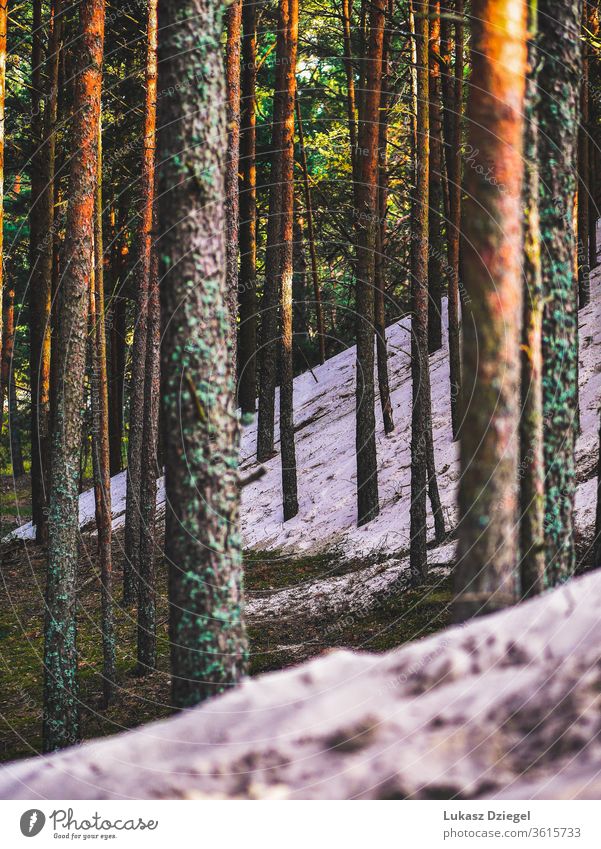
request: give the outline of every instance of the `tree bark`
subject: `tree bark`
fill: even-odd
[[[430,25],[429,30],[429,108],[430,112],[429,125],[430,129],[429,202],[429,248],[428,271],[428,348],[430,354],[442,348],[442,307],[443,271],[445,255],[442,234],[443,196],[442,163],[442,122],[441,105],[440,36],[440,0],[430,0],[429,5]]]
[[[225,84],[221,51],[222,6],[217,0],[164,0],[159,13],[161,90],[173,88],[175,95],[161,100],[159,171],[160,292],[163,335],[161,358],[161,395],[164,408],[166,515],[165,559],[169,566],[170,627],[173,704],[186,708],[235,684],[245,672],[247,653],[242,611],[242,564],[239,530],[239,498],[237,484],[238,430],[234,404],[234,383],[229,343],[231,338],[226,301],[224,180],[226,139]],[[197,80],[195,87],[178,85],[187,76]],[[203,25],[203,39],[198,38],[198,21]]]
[[[123,409],[126,355],[126,300],[123,294],[125,271],[125,260],[128,251],[124,209],[120,208],[118,214],[112,213],[112,217],[115,221],[112,236],[112,248],[110,256],[111,296],[110,321],[110,380],[109,387],[110,409],[109,437],[110,441],[110,459],[111,477],[123,470],[122,444],[123,440]]]
[[[256,289],[257,217],[256,192],[256,81],[257,42],[256,37],[256,0],[243,0],[242,10],[243,26],[242,50],[240,164],[241,175],[239,240],[240,245],[239,298],[240,324],[238,346],[238,401],[243,414],[254,414],[256,409],[257,383],[257,300]]]
[[[226,28],[227,32],[225,57],[227,102],[227,158],[225,182],[226,200],[227,291],[227,302],[230,313],[232,340],[233,361],[236,365],[237,354],[238,282],[239,222],[239,175],[241,100],[241,68],[242,0],[233,0],[226,12]]]
[[[356,320],[357,357],[356,366],[356,437],[358,524],[364,525],[379,514],[377,455],[375,435],[374,339],[375,314],[374,309],[376,235],[378,212],[377,196],[378,162],[378,128],[381,91],[381,78],[386,0],[377,0],[370,6],[365,93],[361,100],[358,131],[359,148],[364,152],[359,167],[360,175],[355,212],[357,243]]]
[[[539,124],[538,161],[550,165],[541,176],[539,212],[542,241],[542,276],[545,307],[543,317],[543,402],[545,481],[545,582],[547,586],[566,580],[574,571],[573,511],[575,487],[574,446],[578,400],[577,289],[574,266],[575,244],[573,213],[576,188],[576,163],[581,55],[580,33],[582,0],[541,0],[539,7],[539,47],[540,51],[538,120]]]
[[[585,31],[588,23],[587,0],[582,2],[582,36],[584,47],[582,54],[582,69],[580,87],[580,106],[577,159],[578,163],[578,178],[577,231],[578,241],[577,252],[578,274],[578,304],[581,309],[590,302],[589,232],[589,198],[590,194],[589,175],[590,165],[589,158],[589,97],[590,87],[588,50]]]
[[[93,270],[93,244],[104,33],[104,0],[82,0],[80,7],[79,67],[75,82],[73,110],[73,144],[70,168],[69,199],[64,250],[65,266],[62,277],[57,333],[57,372],[60,383],[56,399],[56,412],[52,444],[44,663],[43,749],[49,751],[77,742],[79,733],[78,715],[76,627],[76,580],[79,526],[78,495],[78,462],[82,431],[81,420],[82,395],[85,371],[89,280]]]
[[[477,152],[477,167],[466,168],[466,196],[463,230],[465,235],[464,280],[468,309],[463,322],[463,381],[465,421],[461,429],[461,475],[459,491],[460,520],[455,609],[456,619],[464,619],[512,604],[516,600],[517,534],[517,480],[519,405],[519,374],[522,309],[521,257],[522,245],[522,197],[524,109],[526,61],[526,3],[522,0],[475,0],[472,5],[472,74],[468,102],[469,149]]]
[[[142,206],[138,238],[140,247],[136,279],[136,297],[137,315],[132,352],[130,411],[125,529],[125,555],[123,563],[123,585],[124,603],[131,604],[137,597],[140,548],[140,504],[142,444],[144,425],[144,396],[147,341],[148,305],[153,233],[153,212],[155,168],[157,76],[157,0],[150,0],[148,7],[146,72],[146,89],[141,188]]]

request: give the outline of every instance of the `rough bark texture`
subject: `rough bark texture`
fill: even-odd
[[[526,64],[526,4],[521,0],[479,0],[472,5],[472,41],[473,73],[468,100],[468,142],[483,168],[466,167],[466,194],[463,230],[465,238],[464,280],[468,306],[463,321],[463,385],[465,422],[461,429],[461,479],[459,491],[460,513],[455,615],[462,619],[513,603],[516,597],[517,541],[516,537],[519,394],[519,355],[522,300],[521,262],[522,234],[523,117]]]
[[[574,458],[575,424],[578,402],[577,379],[577,288],[574,269],[575,241],[573,222],[574,199],[576,191],[576,158],[581,61],[581,43],[579,39],[582,8],[582,0],[539,0],[539,45],[541,60],[539,71],[540,100],[538,110],[539,132],[538,160],[548,165],[541,175],[539,208],[542,243],[542,267],[544,307],[543,322],[543,403],[545,478],[545,580],[549,586],[566,579],[573,573],[575,562],[573,534],[573,507],[575,483]]]
[[[75,79],[73,133],[64,257],[65,266],[61,282],[56,346],[58,383],[52,441],[48,560],[44,660],[44,693],[43,745],[46,752],[76,742],[78,734],[77,664],[75,607],[79,525],[78,520],[79,459],[82,425],[81,409],[85,370],[89,280],[94,264],[93,248],[104,30],[104,0],[82,0],[80,7],[79,68]]]
[[[101,622],[103,653],[103,699],[106,706],[113,696],[115,681],[115,644],[112,602],[112,554],[111,550],[112,530],[111,480],[110,469],[108,382],[103,263],[104,259],[102,220],[102,142],[99,132],[98,145],[98,177],[96,191],[94,245],[95,260],[93,273],[90,279],[90,330],[92,421],[92,445],[96,523],[98,534],[98,561],[101,583]]]
[[[428,304],[429,186],[429,118],[428,95],[428,7],[426,2],[415,2],[416,60],[417,72],[414,82],[416,86],[414,101],[416,108],[414,141],[415,193],[412,205],[411,288],[412,311],[411,332],[412,413],[411,436],[411,497],[410,520],[410,565],[412,580],[415,585],[421,583],[427,575],[426,535],[427,445],[428,414],[430,393],[428,355]]]
[[[249,680],[234,692],[181,715],[43,759],[28,759],[0,768],[0,795],[3,799],[226,798],[420,799],[539,798],[545,799],[598,798],[601,793],[601,715],[599,711],[601,623],[598,613],[601,579],[598,572],[537,599],[378,656],[337,650],[299,667]],[[422,846],[438,844],[434,831],[431,844],[426,834]]]
[[[156,122],[157,70],[157,0],[151,0],[148,9],[145,116],[141,187],[142,206],[139,235],[139,256],[136,274],[136,321],[132,351],[131,385],[128,454],[127,496],[125,534],[125,555],[123,564],[124,590],[124,603],[131,603],[137,598],[140,546],[140,501],[142,445],[144,425],[144,398],[147,339],[149,285],[152,259],[154,182],[155,176]]]
[[[293,330],[292,299],[293,258],[294,162],[294,138],[296,83],[296,63],[298,47],[298,0],[288,0],[289,9],[286,36],[286,62],[282,108],[281,171],[282,212],[280,226],[280,239],[278,276],[279,280],[281,319],[280,382],[280,413],[279,418],[282,473],[283,514],[284,521],[291,519],[298,513],[297,477],[293,411]]]
[[[173,87],[175,95],[162,99],[159,162],[159,226],[160,288],[163,341],[161,355],[161,390],[164,413],[166,498],[169,505],[166,517],[165,557],[169,570],[170,627],[173,704],[187,707],[236,683],[245,670],[247,653],[242,614],[242,563],[238,522],[239,500],[237,481],[238,429],[234,406],[234,382],[230,352],[229,312],[226,303],[224,179],[226,139],[225,88],[221,51],[222,7],[218,0],[165,0],[159,9],[161,89]],[[195,80],[194,86],[181,86],[184,79]]]
[[[577,159],[578,163],[577,214],[577,231],[578,241],[577,250],[578,272],[578,299],[580,309],[590,302],[589,232],[589,197],[590,193],[589,178],[590,165],[589,148],[589,102],[590,84],[588,50],[585,40],[582,55],[582,67],[580,89],[580,102]],[[585,32],[588,21],[587,2],[583,0],[582,7],[582,38],[586,38]]]
[[[544,563],[544,478],[542,394],[542,326],[543,306],[541,264],[540,226],[538,209],[539,187],[539,167],[537,159],[538,130],[537,121],[537,51],[536,44],[537,20],[530,5],[529,10],[528,74],[526,96],[526,119],[524,161],[525,165],[524,184],[524,282],[521,372],[520,462],[518,475],[520,490],[520,563],[521,595],[526,598],[543,590]]]
[[[257,383],[257,302],[256,287],[257,217],[256,194],[256,70],[257,53],[256,30],[256,0],[243,0],[242,14],[243,24],[241,90],[240,162],[241,180],[239,204],[240,218],[239,231],[240,264],[238,289],[240,320],[238,347],[238,401],[243,414],[254,414],[256,407]]]
[[[379,514],[376,441],[375,436],[374,336],[375,320],[375,257],[378,210],[377,198],[378,160],[378,126],[381,90],[381,78],[386,0],[376,0],[370,7],[365,95],[362,99],[358,130],[359,146],[364,153],[358,166],[360,177],[356,195],[357,205],[355,210],[357,243],[356,316],[357,359],[356,368],[356,445],[357,467],[358,524],[363,525]]]
[[[242,0],[233,0],[226,12],[226,27],[227,33],[225,58],[227,102],[227,156],[225,180],[226,204],[227,295],[227,301],[230,314],[233,361],[236,365],[237,338],[238,292],[239,175],[241,100],[241,66]]]

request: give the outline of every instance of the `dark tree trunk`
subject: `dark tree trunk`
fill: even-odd
[[[442,348],[442,306],[443,272],[445,255],[442,233],[443,198],[442,161],[441,73],[440,68],[440,0],[430,0],[429,5],[430,24],[429,31],[429,125],[430,129],[429,202],[429,249],[428,272],[428,353],[432,353]]]
[[[21,477],[25,474],[25,470],[23,458],[20,426],[18,418],[18,406],[15,379],[14,381],[14,375],[9,384],[9,424],[12,473],[15,478]]]
[[[240,245],[239,298],[240,324],[238,347],[238,401],[243,414],[254,414],[256,409],[257,383],[257,310],[256,279],[257,226],[256,183],[256,7],[255,0],[243,0],[242,14],[243,22],[241,89],[242,96],[241,105],[240,165],[241,172],[239,241]]]
[[[580,120],[578,132],[578,148],[577,152],[578,170],[577,205],[577,227],[578,243],[577,252],[578,274],[578,296],[580,309],[590,302],[589,232],[589,197],[590,193],[589,176],[590,167],[589,146],[590,127],[589,122],[589,104],[590,82],[588,52],[585,40],[585,46],[582,57],[582,68],[580,88]],[[585,38],[586,27],[588,23],[587,0],[583,0],[582,7],[582,37]]]
[[[73,144],[70,165],[69,199],[64,250],[65,266],[62,277],[57,333],[57,373],[60,384],[57,392],[52,444],[44,663],[43,749],[49,751],[77,742],[79,734],[77,683],[76,615],[76,581],[79,527],[78,494],[78,461],[82,435],[81,414],[85,369],[89,280],[93,271],[93,246],[104,31],[104,0],[82,0],[80,7],[79,69],[76,75],[73,110]]]
[[[374,308],[376,232],[377,228],[378,129],[381,88],[384,18],[386,0],[376,0],[370,7],[365,93],[360,108],[358,132],[359,148],[366,154],[360,157],[360,176],[356,199],[358,203],[355,211],[357,243],[356,322],[357,356],[356,369],[356,436],[358,524],[363,525],[379,514],[377,460],[375,432],[374,341],[375,312]]]
[[[137,320],[134,333],[132,356],[126,506],[125,531],[125,555],[123,565],[123,580],[124,602],[129,605],[137,599],[140,547],[140,502],[142,445],[145,409],[144,402],[145,372],[147,339],[149,283],[151,272],[153,232],[153,211],[155,168],[156,130],[157,62],[157,0],[151,0],[148,10],[144,139],[141,186],[142,208],[138,239],[140,248],[136,279],[136,292]]]
[[[123,293],[125,270],[125,258],[127,251],[124,217],[120,209],[116,223],[117,232],[113,232],[110,266],[112,290],[111,302],[110,339],[110,381],[109,385],[110,415],[109,428],[111,477],[123,470],[122,444],[123,440],[123,412],[126,356],[126,300]]]
[[[522,0],[474,0],[472,7],[472,78],[468,101],[468,143],[482,167],[466,167],[466,196],[463,220],[465,247],[463,277],[468,305],[463,324],[463,381],[465,422],[461,429],[461,475],[459,491],[460,517],[455,609],[456,619],[464,619],[510,605],[516,600],[517,578],[517,480],[519,408],[519,376],[522,309],[522,200],[524,105],[526,62],[526,3]]]
[[[577,289],[574,266],[575,244],[573,214],[576,185],[576,162],[581,62],[581,42],[575,36],[581,29],[582,0],[542,0],[539,4],[539,47],[540,51],[538,120],[539,126],[538,162],[550,164],[541,175],[539,212],[542,241],[542,277],[544,302],[543,327],[543,407],[545,475],[545,581],[549,586],[564,581],[574,572],[573,512],[575,487],[574,446],[578,400]]]
[[[237,485],[238,430],[234,404],[234,383],[229,343],[231,339],[226,302],[224,181],[226,140],[225,87],[220,41],[223,7],[215,0],[164,0],[159,10],[161,90],[173,88],[175,95],[161,100],[159,191],[162,325],[161,395],[164,408],[166,513],[165,559],[169,566],[170,627],[173,704],[186,708],[235,684],[245,672],[247,653],[242,613],[242,563],[238,522],[239,500]],[[198,81],[194,87],[178,85],[188,75]],[[198,38],[198,21],[203,21],[203,39]]]

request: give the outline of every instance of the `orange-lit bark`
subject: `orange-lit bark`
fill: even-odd
[[[225,62],[227,102],[228,145],[225,179],[226,205],[227,292],[228,307],[230,312],[231,338],[233,350],[233,362],[236,364],[238,300],[238,270],[239,194],[239,156],[241,101],[241,71],[240,67],[242,15],[242,0],[234,0],[227,9],[226,16],[227,37]]]
[[[463,323],[463,397],[465,421],[461,428],[461,474],[459,492],[460,514],[455,613],[460,620],[514,603],[517,594],[517,486],[520,352],[522,312],[522,201],[524,106],[526,66],[526,0],[475,0],[472,5],[472,47],[473,69],[468,102],[468,142],[472,151],[477,151],[477,167],[466,168],[466,197],[463,221],[465,245],[464,278],[467,305]]]

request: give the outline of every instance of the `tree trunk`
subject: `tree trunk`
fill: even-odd
[[[520,463],[519,469],[520,502],[520,562],[521,596],[527,598],[539,593],[543,590],[544,567],[544,480],[542,390],[542,327],[543,307],[539,210],[539,165],[537,160],[538,130],[536,113],[538,94],[536,34],[538,26],[535,12],[529,7],[528,76],[526,93],[524,157],[524,283],[521,370]]]
[[[123,441],[123,409],[126,354],[126,300],[123,294],[125,271],[125,258],[127,254],[125,216],[121,209],[116,217],[116,221],[112,236],[112,248],[110,257],[111,293],[110,327],[110,380],[109,387],[110,409],[109,437],[110,441],[110,461],[111,477],[123,470],[122,445]]]
[[[441,103],[440,41],[440,0],[430,0],[429,5],[430,24],[429,31],[429,124],[430,128],[429,203],[429,249],[428,272],[428,353],[432,353],[442,348],[442,307],[443,271],[445,255],[442,233],[443,198],[442,163],[442,126]]]
[[[360,180],[357,189],[358,205],[355,210],[357,243],[356,320],[357,356],[356,367],[356,436],[358,524],[363,525],[379,514],[377,460],[375,432],[374,341],[374,321],[375,256],[377,222],[378,134],[384,30],[384,16],[387,0],[376,0],[370,7],[365,95],[362,100],[358,130],[359,148],[364,152],[360,164]]]
[[[65,266],[62,276],[56,347],[60,385],[56,398],[56,412],[52,442],[44,664],[43,749],[50,751],[76,742],[79,736],[77,682],[76,617],[76,580],[79,527],[78,496],[78,460],[82,434],[81,413],[85,368],[89,280],[93,270],[93,246],[104,31],[104,0],[82,0],[80,7],[79,69],[75,81],[68,209],[64,248]]]
[[[174,88],[174,96],[162,99],[159,168],[160,289],[163,336],[161,359],[161,397],[164,408],[166,515],[165,559],[169,566],[170,627],[173,704],[186,708],[235,684],[245,672],[247,653],[242,613],[242,563],[238,522],[239,498],[237,486],[238,430],[234,404],[234,385],[229,343],[231,337],[226,307],[224,178],[226,141],[225,86],[220,42],[223,7],[217,0],[164,0],[159,9],[161,90]],[[187,76],[198,81],[194,87],[179,85]],[[198,21],[203,24],[203,39],[198,38]]]
[[[351,29],[351,0],[342,0],[342,18],[343,30],[344,62],[347,85],[347,96],[346,100],[350,142],[353,186],[353,195],[355,199],[355,206],[358,207],[359,203],[356,197],[358,182],[357,124],[354,73],[352,58]]]
[[[11,457],[12,473],[15,479],[21,477],[25,474],[25,469],[23,460],[20,427],[18,419],[18,406],[15,379],[13,375],[9,383],[9,424]]]
[[[447,223],[448,266],[447,281],[448,303],[448,336],[451,414],[453,436],[456,440],[459,435],[460,413],[461,360],[460,355],[459,300],[461,197],[462,168],[461,163],[461,138],[463,99],[463,40],[464,36],[463,17],[463,0],[445,0],[442,20],[445,69],[442,79],[444,128],[446,157],[447,181],[449,189],[449,215]],[[452,43],[450,14],[455,9],[455,65],[453,74],[451,49]]]
[[[427,528],[426,519],[428,416],[430,391],[428,353],[428,274],[430,157],[428,48],[429,32],[427,0],[418,0],[414,6],[417,75],[415,80],[416,88],[416,114],[414,139],[415,193],[412,205],[411,294],[412,303],[411,340],[412,409],[411,454],[410,556],[411,583],[418,586],[427,576]]]
[[[539,124],[538,162],[550,164],[541,177],[541,190],[539,207],[542,242],[542,274],[544,303],[543,328],[543,403],[545,478],[545,583],[550,586],[565,580],[574,572],[573,510],[575,487],[574,448],[578,398],[577,375],[578,360],[577,339],[577,288],[574,269],[575,242],[573,220],[574,199],[576,191],[576,159],[581,58],[581,44],[576,35],[581,29],[582,0],[541,0],[539,7],[539,47],[540,51],[538,120]]]
[[[589,174],[590,167],[589,156],[589,136],[590,132],[589,115],[589,96],[590,90],[588,48],[586,41],[586,29],[588,22],[587,0],[582,3],[582,35],[584,46],[582,53],[582,69],[580,87],[580,110],[578,136],[578,149],[577,153],[578,171],[577,235],[578,241],[577,257],[578,269],[578,301],[580,309],[590,302],[589,233],[589,199],[590,195]]]
[[[264,462],[274,456],[275,396],[277,368],[278,338],[278,320],[280,300],[279,280],[282,203],[282,149],[284,96],[286,80],[287,46],[286,36],[288,25],[290,0],[280,0],[276,46],[276,75],[273,102],[273,115],[271,148],[272,152],[270,179],[269,206],[265,260],[265,279],[261,309],[261,355],[258,394],[257,461]]]
[[[11,378],[15,336],[15,318],[14,314],[15,290],[11,287],[4,290],[2,300],[2,317],[0,325],[2,329],[0,350],[1,354],[0,383],[0,433],[2,432],[4,423],[4,404],[9,395],[9,385]],[[0,262],[2,258],[0,253]]]
[[[108,387],[103,264],[104,258],[102,219],[102,139],[99,131],[98,142],[98,174],[95,204],[94,252],[95,258],[94,268],[90,280],[90,325],[92,425],[92,442],[96,522],[98,534],[98,559],[101,582],[102,635],[103,653],[103,701],[105,706],[109,704],[113,696],[115,683],[115,643],[112,598],[112,556],[111,551],[112,531],[111,477],[110,472]]]
[[[461,475],[459,491],[460,513],[455,615],[460,620],[512,604],[516,600],[517,534],[517,476],[519,409],[519,375],[522,309],[522,190],[525,75],[526,71],[526,4],[523,0],[474,0],[472,7],[472,75],[468,103],[469,149],[476,152],[478,167],[466,167],[466,196],[464,217],[465,251],[463,275],[468,309],[463,322],[463,381],[465,422],[461,429]]]
[[[295,99],[298,132],[300,157],[303,176],[303,183],[307,225],[307,237],[311,262],[311,267],[315,305],[316,322],[319,346],[319,355],[321,364],[325,363],[325,330],[322,301],[318,273],[318,269],[313,220],[313,208],[309,180],[302,119],[299,100],[296,94]]]
[[[131,605],[137,597],[140,547],[140,505],[142,444],[144,424],[144,398],[149,286],[153,235],[153,212],[155,169],[156,131],[157,59],[157,0],[150,0],[148,8],[146,72],[146,94],[141,187],[142,207],[138,239],[140,244],[136,281],[137,322],[135,327],[132,354],[127,483],[125,529],[125,555],[123,565],[123,580],[124,602]]]
[[[378,147],[379,155],[378,186],[378,205],[376,235],[375,266],[375,318],[378,382],[380,401],[385,433],[389,435],[394,429],[394,424],[390,394],[386,337],[385,287],[387,228],[388,180],[387,146],[388,142],[389,61],[388,57],[390,44],[392,17],[392,4],[389,0],[388,7],[389,22],[384,31],[382,67],[382,86],[380,103]]]
[[[240,245],[239,300],[240,324],[238,346],[238,401],[243,414],[254,414],[256,409],[257,383],[257,301],[256,288],[257,218],[256,195],[256,63],[256,5],[254,0],[243,0],[242,12],[243,24],[241,88],[242,97],[241,104],[240,165],[241,172],[239,241]]]
[[[230,313],[232,340],[233,361],[236,365],[237,355],[238,280],[239,222],[239,175],[241,100],[241,63],[242,0],[233,0],[226,11],[226,26],[227,32],[225,62],[226,70],[227,114],[227,157],[225,181],[226,201],[227,292],[227,303]]]

